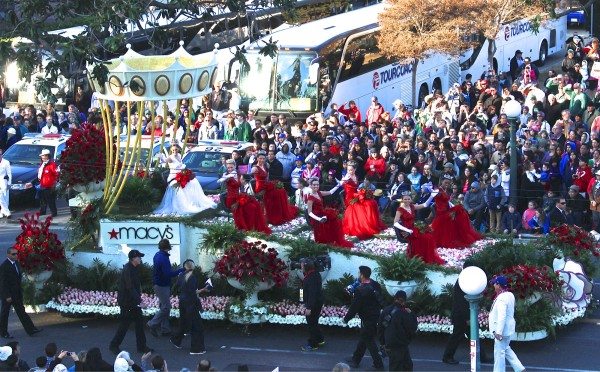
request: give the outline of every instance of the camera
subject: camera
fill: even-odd
[[[290,262],[290,270],[302,270],[302,263],[303,263],[309,260],[313,262],[315,266],[315,271],[320,272],[331,269],[331,259],[328,254],[316,257],[308,258],[303,258],[299,260],[295,261],[294,260]]]
[[[346,289],[347,293],[353,295],[356,290],[360,284],[360,282],[357,278],[353,283],[347,286]]]

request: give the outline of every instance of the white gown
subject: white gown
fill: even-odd
[[[175,177],[181,170],[185,169],[185,165],[181,161],[181,155],[172,155],[168,158],[172,161],[167,163],[170,169],[170,173],[167,180],[168,184],[167,188],[160,205],[156,209],[152,214],[159,215],[186,215],[195,214],[210,208],[216,208],[217,204],[210,198],[205,195],[199,181],[195,178],[188,183],[184,188],[172,186],[176,183]]]

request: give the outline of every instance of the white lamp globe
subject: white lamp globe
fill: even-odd
[[[521,104],[517,101],[513,99],[509,101],[507,101],[504,105],[504,112],[507,116],[509,118],[518,118],[521,113]]]
[[[481,268],[474,266],[469,266],[461,271],[458,279],[459,285],[463,292],[468,295],[474,296],[479,295],[485,290],[487,283],[487,277],[485,273]]]

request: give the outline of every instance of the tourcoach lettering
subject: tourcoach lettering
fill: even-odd
[[[374,89],[377,89],[380,84],[388,82],[401,77],[407,74],[412,72],[412,64],[406,64],[394,66],[386,70],[379,72],[374,72],[372,82]]]
[[[164,229],[162,229],[155,227],[140,227],[136,228],[132,227],[123,227],[119,228],[118,233],[118,239],[136,239],[140,240],[149,239],[170,239],[174,238],[172,226],[167,225]]]
[[[528,22],[519,23],[515,25],[511,26],[505,26],[504,32],[504,36],[505,40],[507,40],[511,37],[516,36],[523,33],[528,32],[532,30],[532,27],[531,22],[527,21]]]

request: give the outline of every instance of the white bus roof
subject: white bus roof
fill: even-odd
[[[383,10],[384,4],[378,4],[356,10],[325,18],[297,26],[283,25],[269,34],[259,40],[267,41],[271,38],[276,41],[280,51],[291,50],[312,50],[341,35],[357,30],[378,24],[378,16]],[[252,50],[259,49],[263,46],[257,42],[253,42],[248,49]]]

